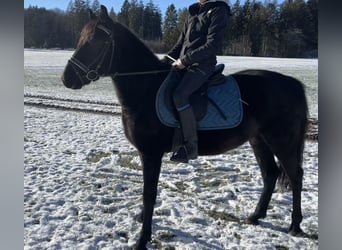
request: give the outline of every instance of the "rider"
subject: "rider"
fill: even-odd
[[[178,83],[173,94],[173,102],[178,112],[182,130],[176,129],[174,137],[172,161],[181,162],[188,162],[189,159],[196,159],[198,155],[197,134],[197,125],[193,110],[189,102],[189,96],[201,87],[214,71],[217,62],[216,57],[216,53],[220,46],[227,28],[230,11],[228,0],[198,0],[198,2],[189,6],[189,11],[187,20],[177,42],[162,61],[166,62],[170,62],[170,58],[174,58],[173,66],[168,76],[165,81],[175,81]],[[178,140],[180,134],[182,138],[181,145],[175,148],[175,144]]]

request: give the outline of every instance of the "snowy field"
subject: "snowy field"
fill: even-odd
[[[28,103],[49,104],[57,103],[63,106],[90,109],[104,109],[117,108],[114,89],[109,79],[103,79],[77,91],[66,89],[60,80],[63,69],[72,52],[64,51],[24,50],[25,87],[24,128],[24,249],[129,249],[138,238],[141,225],[136,219],[142,205],[142,173],[137,152],[124,137],[120,116],[116,115],[100,114],[34,106]],[[267,215],[258,226],[247,225],[242,222],[254,210],[262,188],[262,181],[260,172],[252,151],[248,144],[219,156],[200,157],[189,164],[176,164],[169,161],[168,154],[164,157],[154,215],[152,241],[149,249],[285,249],[318,249],[318,141],[307,141],[304,154],[304,179],[302,197],[303,221],[301,225],[306,234],[301,237],[292,237],[286,232],[291,220],[292,193],[288,192],[274,192]],[[310,117],[317,119],[317,59],[288,59],[233,57],[219,57],[219,61],[226,64],[225,74],[248,68],[265,68],[292,75],[305,83],[310,108]]]

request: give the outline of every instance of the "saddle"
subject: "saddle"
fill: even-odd
[[[235,127],[240,124],[242,117],[242,107],[239,89],[235,79],[231,76],[223,76],[224,64],[218,64],[210,78],[195,92],[190,97],[190,105],[192,106],[198,125],[198,130],[226,129]],[[164,125],[172,127],[180,127],[178,113],[172,101],[172,94],[178,83],[164,82],[161,86],[157,94],[156,101],[156,108],[157,114],[160,120]]]

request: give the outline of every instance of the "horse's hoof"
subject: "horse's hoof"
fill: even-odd
[[[296,227],[291,225],[289,229],[289,234],[292,236],[300,237],[305,235],[305,234],[299,226]]]
[[[151,240],[151,236],[145,237],[147,236],[141,236],[134,246],[133,245],[133,249],[138,250],[147,250],[147,246],[146,248],[147,243]],[[151,235],[151,233],[150,233],[146,235]]]
[[[142,244],[139,242],[137,242],[133,247],[132,249],[135,250],[147,250],[146,244]]]
[[[259,225],[259,217],[255,215],[252,215],[248,217],[245,221],[246,224],[257,225]]]

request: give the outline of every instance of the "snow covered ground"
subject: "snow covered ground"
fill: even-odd
[[[129,249],[138,238],[141,225],[136,219],[142,205],[142,175],[139,158],[136,151],[124,137],[120,116],[62,110],[25,105],[24,110],[24,249]],[[273,195],[268,212],[268,216],[258,226],[246,225],[242,221],[254,210],[262,188],[261,175],[252,151],[248,144],[221,155],[206,157],[201,157],[190,164],[176,164],[169,161],[168,155],[164,156],[154,217],[151,249],[318,249],[318,144],[314,141],[307,141],[304,154],[304,182],[302,196],[303,219],[302,228],[306,234],[302,237],[292,237],[286,232],[291,220],[292,193],[288,192],[277,192]],[[29,100],[28,95],[78,100],[67,104],[85,106],[81,102],[116,102],[114,89],[107,78],[78,91],[67,90],[60,81],[60,75],[72,51],[47,51],[25,50],[25,101]],[[310,116],[317,119],[317,60],[261,58],[219,57],[220,62],[226,63],[226,74],[247,68],[266,68],[293,75],[305,83],[310,102]]]

